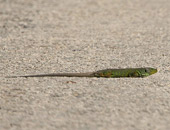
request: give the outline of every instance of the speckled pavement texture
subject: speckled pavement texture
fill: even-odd
[[[98,130],[170,130],[170,28],[170,0],[83,0],[0,0],[0,130]],[[123,78],[119,79],[89,78],[46,77],[42,78],[5,78],[5,76],[17,75],[65,72],[88,72],[111,68],[127,68],[130,67],[153,67],[158,69],[158,73],[146,78]]]

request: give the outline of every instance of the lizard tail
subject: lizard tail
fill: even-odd
[[[32,75],[17,76],[8,76],[5,78],[12,78],[23,77],[27,78],[28,77],[94,77],[94,73],[92,72],[88,72],[90,73],[56,73],[46,74]]]

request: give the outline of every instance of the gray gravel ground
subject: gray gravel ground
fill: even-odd
[[[5,130],[9,129],[14,130],[48,130],[139,130],[170,130],[170,28],[170,0],[91,0],[0,0],[0,130]],[[153,67],[158,68],[158,73],[146,78],[129,78],[115,79],[93,78],[68,78],[64,77],[26,78],[17,78],[9,79],[4,76],[16,75],[35,74],[61,72],[86,72],[95,71],[108,68],[126,68],[129,67]]]

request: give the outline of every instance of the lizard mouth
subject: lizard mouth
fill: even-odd
[[[150,71],[150,75],[153,74],[155,74],[157,71],[157,69],[151,69]]]

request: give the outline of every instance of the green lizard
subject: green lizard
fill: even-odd
[[[151,68],[127,68],[123,69],[112,69],[100,70],[95,72],[81,73],[59,73],[45,74],[33,75],[17,76],[9,76],[8,78],[25,77],[95,77],[112,78],[129,77],[145,77],[153,74],[157,72],[157,69]]]

